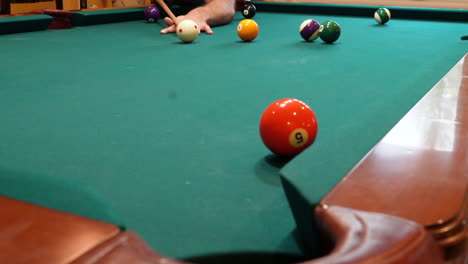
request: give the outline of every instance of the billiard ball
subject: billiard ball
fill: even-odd
[[[242,14],[245,18],[250,19],[254,17],[256,13],[256,6],[249,2],[247,2],[244,6],[242,10]]]
[[[309,106],[300,100],[290,98],[286,98],[275,101],[266,108],[261,117],[259,127],[261,139],[267,148],[275,154],[280,156],[291,157],[297,155],[312,144],[316,137],[318,129],[318,123],[314,112]]]
[[[247,0],[249,1],[245,1],[243,4],[244,6],[249,5],[255,6],[254,5],[252,2],[253,1]]]
[[[177,37],[181,40],[186,43],[189,43],[193,41],[199,36],[200,32],[199,26],[193,21],[191,20],[183,20],[177,25],[176,30]]]
[[[300,34],[304,40],[309,41],[309,42],[314,40],[318,38],[320,31],[321,25],[316,20],[312,19],[307,19],[301,23],[299,30]]]
[[[155,6],[149,6],[145,8],[144,13],[144,18],[147,22],[152,23],[156,22],[160,17],[160,13],[159,9]]]
[[[374,14],[374,18],[379,24],[383,24],[387,23],[390,19],[391,18],[391,14],[389,10],[386,8],[379,8]]]
[[[259,32],[259,28],[257,24],[254,20],[248,19],[244,19],[238,24],[237,29],[237,33],[239,37],[243,40],[247,42],[249,42],[253,40],[257,37]]]
[[[328,43],[332,43],[336,41],[340,36],[341,32],[341,29],[337,22],[331,21],[327,21],[322,24],[320,32],[320,37],[324,42]]]

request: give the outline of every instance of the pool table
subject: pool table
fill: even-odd
[[[230,25],[215,28],[214,35],[201,34],[192,44],[184,44],[172,34],[159,35],[164,22],[148,23],[142,20],[143,8],[133,8],[71,12],[72,29],[46,30],[52,18],[45,14],[0,18],[0,48],[2,56],[0,67],[0,192],[5,204],[2,216],[15,215],[15,219],[41,219],[40,223],[54,223],[41,233],[41,224],[35,224],[35,233],[59,238],[52,248],[32,233],[32,241],[14,240],[20,229],[27,237],[30,229],[0,223],[0,239],[20,252],[29,250],[32,242],[38,253],[35,263],[45,256],[58,245],[69,248],[87,243],[66,243],[68,234],[57,227],[68,221],[51,219],[79,219],[102,231],[98,242],[60,260],[41,259],[46,263],[105,263],[106,249],[133,244],[142,250],[132,251],[134,263],[175,263],[181,261],[200,263],[285,263],[309,261],[313,263],[367,263],[384,259],[390,263],[442,263],[446,261],[464,262],[467,212],[467,179],[468,71],[464,57],[468,50],[468,41],[460,39],[468,33],[468,10],[390,7],[393,17],[387,25],[378,25],[372,15],[378,7],[255,2],[258,9],[254,19],[260,26],[260,35],[252,42],[241,42],[236,33],[237,24],[243,19],[239,11]],[[263,109],[279,98],[296,98],[310,105],[318,119],[318,136],[312,145],[293,159],[272,155],[260,140],[258,126]],[[303,41],[298,32],[300,23],[309,17],[321,21],[334,20],[342,27],[341,37],[332,44]],[[0,257],[11,260],[12,249],[0,243]],[[75,235],[87,233],[88,225],[82,224]],[[113,254],[128,264],[128,255]],[[174,7],[174,13],[183,12],[183,7]],[[73,224],[63,230],[78,228]]]

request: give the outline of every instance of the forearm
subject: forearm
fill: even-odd
[[[235,14],[235,0],[206,0],[205,4],[202,6],[194,9],[186,15],[195,15],[199,17],[204,17],[208,25],[213,26],[218,26],[227,24],[232,21]]]
[[[210,28],[212,27],[224,25],[229,23],[233,20],[235,13],[235,0],[205,0],[205,4],[194,9],[185,15],[180,16],[176,17],[179,22],[185,20],[191,20],[195,22],[199,27],[201,31],[204,31],[209,34],[213,34],[213,30]],[[167,17],[164,20],[168,27],[161,30],[161,34],[171,33],[175,32],[176,28],[176,24],[171,18]]]

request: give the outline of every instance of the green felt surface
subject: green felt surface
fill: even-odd
[[[422,21],[410,21],[393,19],[386,25],[377,25],[371,19],[351,18],[334,18],[342,26],[342,34],[337,44],[333,46],[333,51],[323,57],[315,69],[316,82],[309,84],[318,90],[311,104],[318,114],[320,127],[319,134],[314,145],[286,166],[282,171],[286,178],[301,183],[296,185],[312,201],[318,201],[330,190],[322,186],[332,186],[364,156],[401,118],[421,97],[433,87],[468,50],[468,43],[459,39],[468,25],[464,23],[446,23]]]
[[[238,14],[232,24],[215,29],[214,36],[202,35],[192,44],[183,44],[173,35],[159,35],[162,23],[152,24],[138,21],[73,28],[69,30],[37,32],[0,36],[0,49],[12,51],[1,58],[9,63],[0,63],[0,168],[1,194],[123,225],[136,232],[161,253],[180,258],[203,258],[211,254],[252,253],[256,256],[269,256],[273,252],[297,257],[300,253],[291,234],[295,223],[280,181],[280,166],[272,162],[258,135],[258,122],[264,107],[279,98],[290,97],[301,99],[315,109],[319,122],[319,134],[315,145],[288,163],[282,171],[285,179],[312,204],[319,201],[333,186],[468,50],[468,43],[459,40],[467,24],[393,19],[385,26],[378,26],[372,18],[313,15],[318,21],[335,20],[343,27],[340,39],[333,45],[303,42],[298,32],[299,24],[312,15],[283,13],[259,13],[254,18],[260,26],[260,36],[253,43],[243,43],[237,38],[236,27],[242,17]],[[36,182],[44,182],[39,189]]]

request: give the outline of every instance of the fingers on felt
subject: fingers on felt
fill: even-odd
[[[172,33],[175,32],[176,28],[175,24],[171,18],[167,17],[165,17],[164,20],[168,27],[165,28],[160,31],[161,35],[162,34]]]
[[[172,26],[165,28],[160,31],[161,34],[173,33],[177,30],[176,29],[175,25],[172,25]]]
[[[201,30],[203,30],[208,34],[213,34],[213,31],[209,25],[205,25],[203,29]]]

